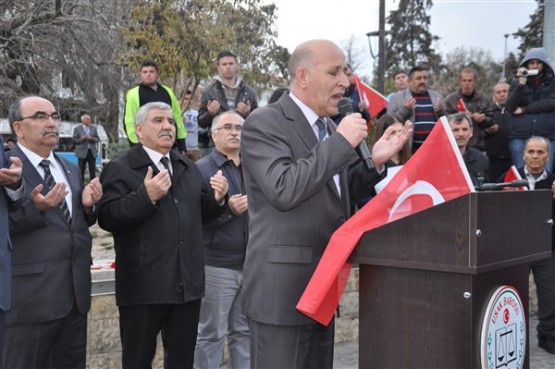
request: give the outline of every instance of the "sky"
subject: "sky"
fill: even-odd
[[[374,61],[370,54],[368,38],[365,33],[378,30],[379,0],[263,0],[264,3],[275,3],[278,8],[277,19],[278,43],[292,52],[297,45],[306,40],[317,38],[329,39],[341,45],[354,36],[356,40],[356,47],[361,51],[363,66],[356,72],[361,75],[371,75]],[[490,51],[494,60],[499,61],[503,59],[505,44],[505,34],[511,34],[524,27],[529,21],[537,6],[535,0],[434,0],[429,14],[431,18],[430,30],[432,34],[440,37],[439,43],[432,45],[443,55],[459,47],[477,47]],[[399,0],[385,0],[385,17],[398,6]],[[510,35],[507,39],[507,52],[516,52],[519,42]],[[371,37],[372,51],[377,55],[378,43],[377,37]]]

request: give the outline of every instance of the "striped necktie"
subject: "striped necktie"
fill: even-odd
[[[319,119],[314,123],[317,125],[318,129],[318,138],[320,142],[323,141],[327,133],[327,127],[326,123],[323,119]]]
[[[39,164],[44,170],[44,180],[50,191],[56,183],[54,179],[50,170],[50,161],[44,158]],[[71,217],[65,197],[59,205],[59,206],[62,211],[67,222],[71,224]]]

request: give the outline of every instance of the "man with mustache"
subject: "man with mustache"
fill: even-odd
[[[473,127],[471,118],[465,113],[456,113],[448,116],[450,127],[458,147],[461,153],[467,169],[474,185],[478,185],[481,177],[481,182],[489,182],[489,162],[487,156],[477,149],[469,146],[469,142],[473,136]]]
[[[208,184],[203,181],[200,171],[191,160],[172,151],[176,130],[171,106],[161,102],[152,102],[144,105],[137,112],[135,129],[140,143],[121,156],[109,162],[102,171],[100,180],[104,187],[104,195],[99,205],[99,226],[113,234],[116,254],[116,301],[119,311],[122,352],[122,365],[123,369],[150,368],[155,351],[157,334],[161,331],[164,350],[164,369],[192,368],[196,340],[201,299],[204,294],[204,270],[202,240],[202,221],[212,221],[226,210],[227,179],[218,171],[213,173]]]
[[[428,89],[428,71],[424,67],[416,66],[409,71],[409,77],[408,88],[398,92],[392,96],[387,108],[387,113],[390,114],[394,113],[400,117],[402,121],[410,120],[414,125],[414,133],[412,139],[412,149],[413,153],[420,147],[431,131],[439,117],[444,115],[444,106],[442,95],[435,91]]]
[[[198,335],[195,353],[195,366],[199,369],[219,368],[223,352],[223,347],[226,336],[228,340],[229,358],[228,368],[233,369],[250,368],[249,347],[249,332],[248,323],[243,311],[239,295],[244,260],[248,236],[247,197],[243,183],[240,152],[241,142],[241,133],[244,120],[236,111],[228,111],[218,115],[213,119],[211,130],[215,148],[209,155],[205,156],[197,162],[205,183],[209,184],[210,176],[220,169],[229,183],[229,198],[227,210],[217,219],[203,226],[203,237],[206,281],[205,294],[202,300]]]
[[[88,227],[96,222],[95,203],[102,197],[102,189],[98,179],[91,180],[84,188],[78,167],[54,154],[53,150],[58,143],[60,115],[49,100],[36,96],[28,96],[16,100],[9,108],[9,120],[12,130],[17,136],[18,144],[9,154],[14,157],[18,157],[23,163],[22,177],[25,184],[23,205],[10,213],[10,229],[13,247],[12,264],[13,286],[12,310],[6,316],[6,325],[4,355],[6,368],[86,368],[87,314],[90,306],[91,278],[90,274],[92,238]]]

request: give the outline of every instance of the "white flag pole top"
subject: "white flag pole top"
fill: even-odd
[[[452,147],[460,166],[465,179],[466,179],[469,189],[470,187],[470,192],[476,192],[475,187],[468,172],[467,168],[459,148],[456,142],[449,123],[446,116],[440,117],[440,121],[443,127],[448,134],[446,134]]]

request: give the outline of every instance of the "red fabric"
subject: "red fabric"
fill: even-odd
[[[439,120],[422,146],[391,180],[384,189],[344,224],[334,232],[320,261],[296,308],[301,312],[324,325],[328,325],[338,305],[346,284],[351,266],[346,262],[352,251],[365,232],[426,209],[430,207],[474,191],[473,185],[450,129],[447,119],[444,117]]]
[[[513,164],[509,169],[505,175],[504,180],[504,182],[510,182],[516,180],[521,180],[522,178],[516,167]],[[516,189],[519,191],[523,191],[527,190],[527,187],[517,187]],[[503,190],[513,190],[515,189],[509,188],[504,188]]]
[[[364,83],[360,79],[357,75],[354,75],[354,81],[360,97],[361,101],[365,101],[368,105],[368,110],[372,118],[377,116],[383,109],[387,107],[388,102],[387,98],[380,93]]]
[[[457,102],[457,108],[458,112],[466,112],[468,111],[464,102],[462,99],[463,98],[459,98]]]

